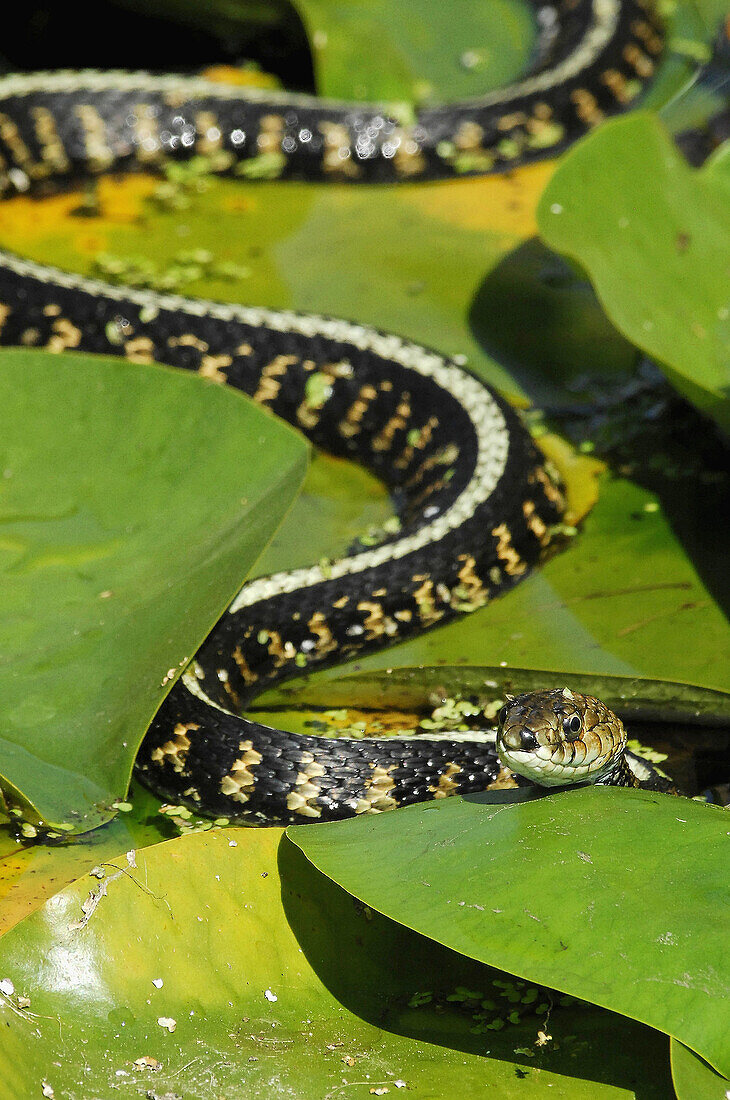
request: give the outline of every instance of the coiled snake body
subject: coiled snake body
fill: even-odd
[[[161,707],[145,739],[136,764],[139,778],[170,800],[186,802],[202,813],[265,822],[300,822],[376,812],[428,798],[489,787],[500,780],[502,766],[492,739],[459,742],[415,739],[349,741],[296,736],[236,716],[255,691],[287,676],[399,640],[485,603],[517,582],[543,556],[563,509],[562,494],[513,410],[491,389],[456,364],[419,345],[347,321],[197,301],[99,283],[1,253],[0,258],[0,339],[3,343],[114,354],[186,368],[237,387],[301,429],[316,446],[365,464],[391,488],[401,529],[374,548],[360,548],[332,564],[273,575],[246,584]],[[8,193],[102,172],[151,169],[164,157],[206,154],[216,172],[238,171],[356,181],[431,178],[504,168],[556,150],[631,101],[651,74],[663,40],[648,10],[635,0],[568,0],[536,4],[540,31],[535,69],[521,82],[473,101],[421,112],[412,124],[400,122],[381,108],[246,91],[192,79],[113,73],[66,73],[11,76],[0,80],[0,189]],[[537,778],[556,771],[554,737],[568,709],[581,720],[562,737],[561,766],[586,764],[580,776],[624,783],[632,780],[603,754],[600,726],[621,751],[625,738],[619,721],[590,697],[548,693],[514,701],[503,715],[499,749],[503,763]],[[539,750],[536,772],[524,760],[526,743]],[[516,714],[522,714],[523,741],[513,732]]]

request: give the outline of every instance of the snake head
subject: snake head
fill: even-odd
[[[622,722],[599,699],[582,695],[565,688],[550,691],[532,692],[510,698],[500,712],[496,745],[501,764],[543,786],[560,786],[573,783],[596,782],[616,766],[625,747],[626,735]]]

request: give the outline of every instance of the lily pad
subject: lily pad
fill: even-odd
[[[330,97],[374,101],[449,101],[477,96],[516,77],[527,67],[536,34],[533,11],[519,0],[493,0],[489,5],[455,0],[450,5],[431,0],[295,0],[312,48],[318,94]]]
[[[391,707],[406,711],[430,708],[449,698],[473,698],[482,705],[504,700],[505,693],[518,693],[553,689],[557,685],[597,695],[625,721],[637,720],[689,723],[725,727],[730,725],[730,694],[676,682],[604,675],[587,676],[573,671],[494,667],[421,667],[415,668],[394,668],[368,673],[353,673],[327,681],[316,680],[281,688],[279,694],[285,698],[294,696],[298,702],[322,706]]]
[[[666,1039],[649,1029],[589,1006],[562,1007],[552,995],[503,980],[504,976],[416,934],[362,906],[318,872],[279,831],[217,830],[124,855],[57,895],[0,941],[0,1069],[8,1096],[41,1096],[44,1083],[61,1100],[145,1094],[194,1096],[198,1099],[293,1096],[307,1100],[409,1094],[430,1098],[494,1091],[508,1100],[549,1096],[565,1100],[622,1100],[639,1089],[643,1100],[664,1100],[670,1087],[666,1068]],[[499,1017],[501,1027],[485,1027]]]
[[[134,781],[115,818],[101,827],[80,835],[70,835],[52,843],[40,843],[32,838],[20,836],[8,826],[0,827],[0,936],[41,906],[53,895],[87,873],[90,867],[103,864],[129,849],[149,846],[180,835],[177,824],[182,818],[161,813],[159,799]]]
[[[662,108],[662,113],[674,131],[705,122],[709,113],[685,114],[684,105],[689,99],[696,106],[695,94],[705,66],[712,56],[713,44],[727,14],[727,0],[668,0],[656,6],[664,25],[666,38],[665,52],[658,70],[642,100],[642,106],[654,109]],[[710,96],[708,102],[715,102],[715,110],[719,109],[720,94],[717,101]]]
[[[0,562],[2,577],[0,596],[0,763],[5,796],[51,826],[67,831],[88,829],[114,815],[113,801],[124,797],[139,740],[170,686],[235,593],[299,486],[306,461],[306,445],[292,430],[269,417],[241,395],[184,372],[95,357],[6,350],[0,358]]]
[[[289,830],[288,834],[316,867],[369,906],[455,950],[532,981],[547,984],[642,1021],[681,1040],[722,1073],[730,1069],[728,918],[730,891],[727,880],[728,818],[722,809],[651,792],[592,787],[511,804],[489,805],[490,796],[473,796],[402,809],[392,815]]]
[[[688,167],[657,119],[646,112],[611,121],[569,153],[546,189],[537,210],[542,236],[551,247],[578,261],[588,272],[604,308],[620,332],[660,363],[672,384],[689,400],[730,433],[730,298],[726,268],[730,245],[730,175],[725,157],[696,170]]]
[[[672,1077],[677,1100],[726,1100],[730,1089],[730,1081],[717,1073],[702,1059],[677,1040],[673,1040],[670,1044]]]

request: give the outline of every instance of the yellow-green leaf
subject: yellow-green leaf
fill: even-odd
[[[86,830],[114,815],[114,801],[125,796],[134,755],[147,725],[171,685],[235,593],[300,485],[306,460],[306,445],[291,429],[269,417],[240,394],[181,371],[89,356],[8,350],[0,355],[0,761],[4,793],[55,829]]]
[[[620,1012],[678,1038],[722,1072],[730,1071],[730,1030],[728,1023],[730,892],[727,877],[730,836],[724,809],[651,792],[611,787],[592,787],[509,803],[495,795],[476,795],[405,808],[388,815],[288,830],[288,835],[318,868],[367,905],[461,953]]]
[[[586,269],[611,320],[624,335],[659,362],[672,384],[689,400],[730,433],[730,293],[726,259],[730,253],[730,178],[724,157],[699,169],[690,169],[655,116],[643,112],[607,124],[571,151],[549,184],[537,209],[542,236],[550,246],[574,258]]]
[[[428,1100],[493,1093],[510,1100],[625,1100],[639,1087],[645,1100],[665,1100],[669,1089],[665,1039],[653,1031],[586,1005],[563,1006],[546,991],[514,986],[500,974],[444,948],[365,908],[319,873],[278,830],[218,830],[119,856],[57,895],[0,940],[0,1075],[7,1097],[41,1097],[44,1081],[60,1100],[112,1100],[121,1095],[178,1095],[198,1099],[295,1097],[299,1100],[415,1096]]]

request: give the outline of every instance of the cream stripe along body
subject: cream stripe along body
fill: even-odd
[[[164,157],[206,154],[217,171],[225,172],[241,162],[266,155],[256,171],[283,177],[326,178],[356,181],[437,178],[503,169],[555,152],[610,115],[630,105],[652,74],[664,41],[647,0],[529,0],[536,12],[539,31],[532,71],[522,80],[469,101],[419,110],[411,121],[396,117],[386,105],[360,104],[226,86],[201,79],[119,72],[64,72],[14,75],[0,79],[0,186],[8,190],[51,178],[118,169],[148,169]]]
[[[236,716],[256,691],[306,668],[329,664],[400,639],[476,608],[517,582],[544,554],[562,510],[562,496],[514,412],[486,385],[432,350],[357,324],[310,315],[213,303],[113,287],[0,253],[0,340],[6,344],[97,352],[171,364],[237,387],[298,427],[319,447],[362,463],[387,483],[400,519],[400,531],[373,548],[358,546],[335,563],[275,575],[246,584],[159,711],[139,753],[136,773],[155,791],[209,814],[264,822],[298,822],[377,812],[418,800],[487,787],[504,779],[493,740],[333,740],[292,735]],[[470,166],[490,170],[530,158],[565,142],[631,97],[618,94],[637,74],[635,61],[659,49],[660,39],[647,13],[633,0],[568,0],[537,8],[541,32],[536,69],[524,81],[475,101],[424,113],[408,128],[376,108],[228,88],[199,80],[117,73],[41,74],[0,79],[0,181],[7,192],[102,172],[153,168],[164,157],[210,152],[221,172],[263,153],[275,155],[279,175],[362,180],[445,176],[465,169],[459,155],[477,156]]]

